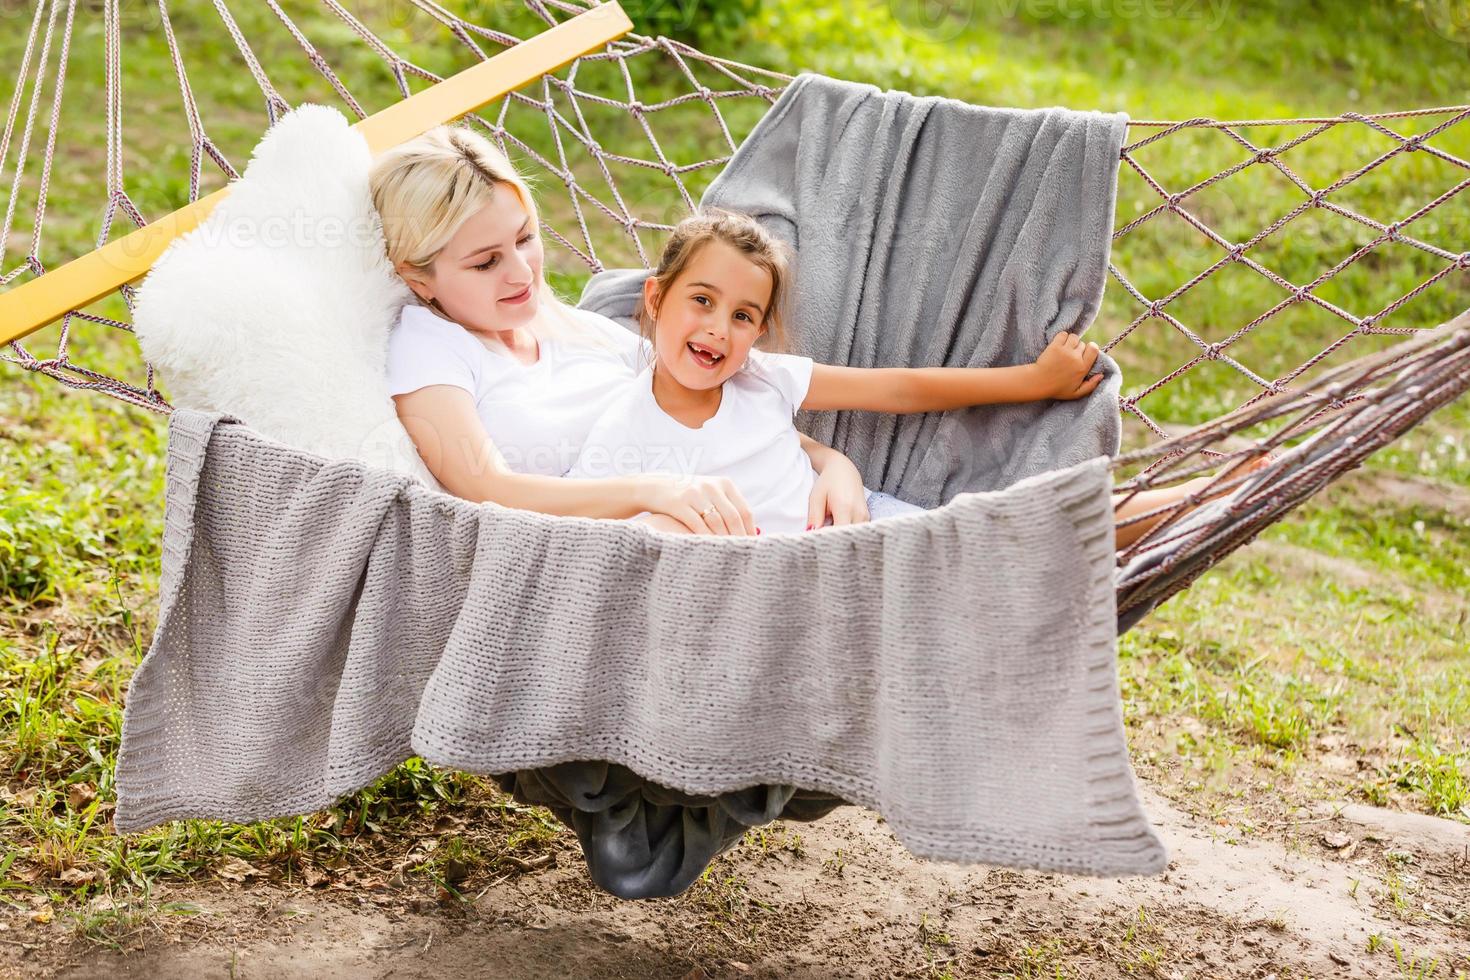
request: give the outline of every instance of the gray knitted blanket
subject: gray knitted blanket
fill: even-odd
[[[280,444],[221,416],[178,409],[170,419],[161,602],[154,642],[129,686],[116,779],[119,832],[182,817],[246,820],[317,811],[416,753],[437,764],[492,774],[541,769],[576,760],[605,760],[677,791],[710,795],[765,785],[801,786],[878,810],[910,852],[926,857],[1109,875],[1160,870],[1166,857],[1140,806],[1126,751],[1115,670],[1112,520],[1106,459],[1097,458],[991,494],[963,494],[936,511],[809,534],[725,539],[660,535],[634,523],[557,517],[461,500],[355,460],[327,460]]]
[[[1119,154],[1126,131],[1126,115],[1056,109],[1026,110],[984,107],[805,73],[789,84],[703,195],[700,203],[748,212],[796,249],[791,312],[792,351],[826,363],[856,366],[993,366],[1031,362],[1058,331],[1085,332],[1101,306],[1112,234]],[[1121,429],[1117,403],[1121,375],[1105,355],[1098,361],[1106,379],[1090,397],[1077,401],[985,406],[945,414],[799,413],[796,423],[805,433],[844,452],[860,467],[865,485],[930,508],[960,492],[1004,488],[1027,476],[1118,451]],[[579,304],[630,325],[645,269],[600,272],[589,281]]]

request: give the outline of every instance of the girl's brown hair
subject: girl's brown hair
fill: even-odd
[[[742,253],[747,259],[768,273],[772,282],[771,296],[762,318],[764,350],[783,351],[786,345],[785,314],[785,292],[789,275],[790,253],[787,245],[767,231],[749,214],[713,207],[703,208],[681,220],[675,227],[651,276],[658,283],[660,304],[667,295],[669,290],[703,247],[713,241],[723,242]],[[641,295],[634,315],[642,334],[651,344],[654,340],[654,320],[657,310],[648,310]]]

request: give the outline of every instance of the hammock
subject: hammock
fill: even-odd
[[[1104,347],[1122,364],[1129,385],[1118,399],[1133,447],[1112,460],[1125,492],[1136,492],[1275,450],[1278,461],[1246,478],[1225,479],[1163,511],[1164,520],[1117,557],[1118,629],[1128,627],[1265,527],[1470,387],[1470,315],[1449,316],[1464,307],[1470,253],[1431,241],[1425,216],[1470,187],[1470,164],[1430,141],[1470,118],[1470,105],[1403,112],[1285,120],[1134,122],[1120,156],[1119,220],[1114,234],[1111,301],[1131,304]],[[708,54],[673,39],[637,36],[614,3],[526,0],[517,35],[467,22],[430,0],[415,0],[416,23],[450,39],[474,65],[452,76],[400,53],[388,31],[376,31],[334,0],[322,0],[346,33],[313,41],[275,0],[264,5],[377,151],[463,113],[542,180],[541,204],[552,276],[650,263],[674,213],[690,207],[791,77]],[[59,135],[70,53],[81,45],[74,2],[53,1],[36,6],[0,144],[0,174],[12,175],[0,246],[4,260],[21,201],[35,205],[22,261],[0,273],[0,332],[6,360],[64,383],[162,413],[172,411],[146,365],[141,380],[125,381],[77,359],[77,329],[131,330],[114,293],[131,309],[131,287],[172,238],[196,225],[223,194],[206,188],[238,175],[195,102],[188,59],[161,1],[156,22],[175,69],[188,133],[188,205],[149,221],[123,182],[123,26],[119,0],[102,2],[106,122],[106,200],[96,250],[50,270],[41,258],[42,234]],[[1347,193],[1407,160],[1431,159],[1460,179],[1394,222],[1385,223],[1353,206]],[[1270,173],[1297,201],[1249,236],[1223,234],[1210,222],[1220,185]],[[1359,236],[1341,258],[1309,275],[1288,278],[1267,263],[1290,229],[1330,215]],[[260,91],[267,125],[297,101],[282,94],[257,50],[261,36],[215,0],[220,29]],[[1278,300],[1232,324],[1200,324],[1186,313],[1191,299],[1222,282],[1279,289]],[[371,113],[322,51],[347,35],[355,46],[341,57],[377,58],[399,100]],[[1408,271],[1408,284],[1362,313],[1334,301],[1331,287],[1364,268],[1369,255]],[[1152,156],[1222,144],[1237,157],[1221,171],[1173,186]],[[1340,133],[1375,148],[1359,166],[1327,179],[1306,179],[1308,150]],[[1202,262],[1174,283],[1136,282],[1123,272],[1127,257],[1149,249],[1188,254]],[[1191,380],[1225,376],[1243,386],[1210,422],[1171,395]],[[1339,325],[1336,338],[1284,368],[1274,354],[1314,319]],[[653,76],[687,83],[688,92],[654,104],[638,101],[636,82]],[[53,356],[38,357],[22,339],[59,320]],[[619,188],[660,178],[665,193]],[[691,139],[716,155],[686,162]],[[119,215],[140,229],[121,238],[113,233]],[[565,200],[554,209],[549,182],[565,185]],[[1195,508],[1206,497],[1235,489],[1228,501]],[[1381,338],[1411,338],[1386,350]]]

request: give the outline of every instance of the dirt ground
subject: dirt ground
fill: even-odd
[[[154,889],[155,906],[189,914],[151,914],[115,949],[77,937],[75,924],[19,912],[0,921],[0,976],[115,978],[480,976],[679,977],[1021,976],[1026,977],[1458,977],[1470,969],[1470,828],[1461,823],[1357,805],[1335,807],[1242,836],[1226,822],[1204,823],[1151,792],[1147,802],[1173,853],[1169,872],[1158,878],[1098,880],[918,861],[906,853],[876,814],[849,806],[814,824],[776,824],[717,862],[710,877],[676,899],[625,903],[591,889],[571,835],[564,835],[550,862],[496,881],[463,902],[416,885],[241,882]]]

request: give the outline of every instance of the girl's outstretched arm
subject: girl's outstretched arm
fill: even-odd
[[[809,410],[866,410],[900,414],[949,410],[976,405],[1053,399],[1070,400],[1089,395],[1101,381],[1102,374],[1090,374],[1100,349],[1074,334],[1065,332],[1056,335],[1033,364],[993,368],[856,368],[814,364],[809,390],[801,408]]]

